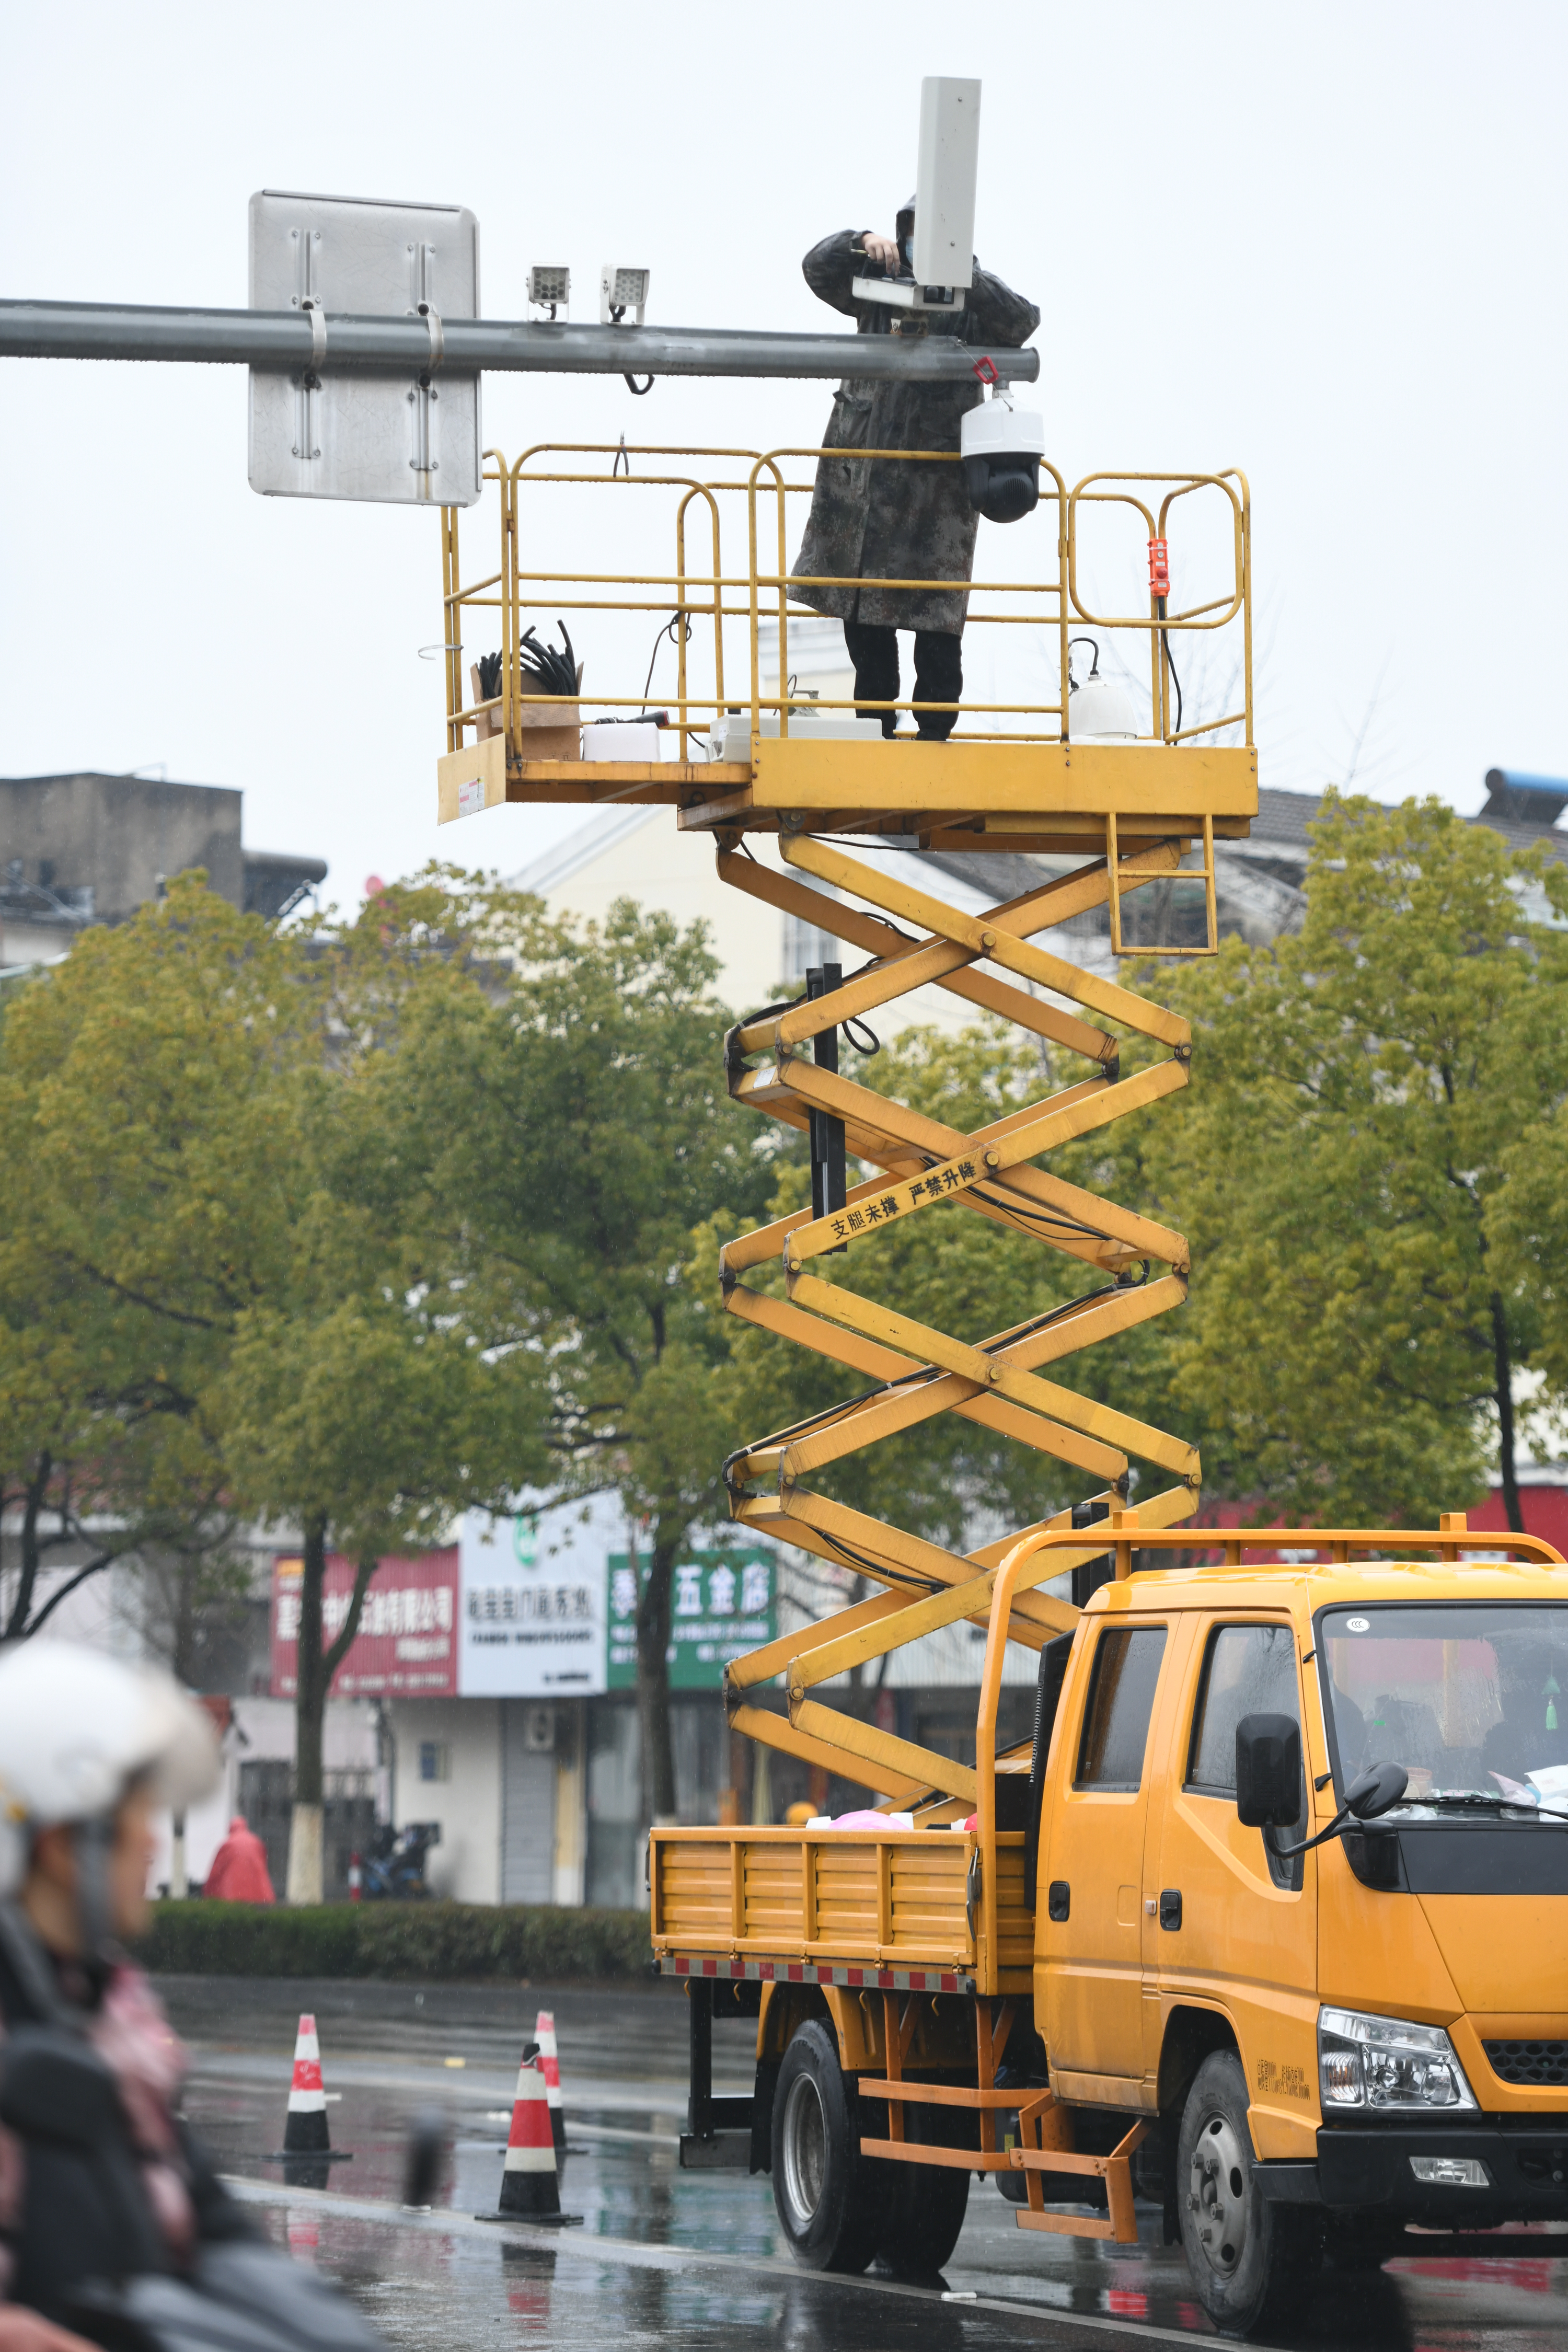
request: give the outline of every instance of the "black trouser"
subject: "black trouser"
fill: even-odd
[[[854,667],[856,696],[870,701],[895,701],[900,695],[900,659],[896,629],[847,619],[843,624],[847,648]],[[957,704],[963,693],[962,639],[957,634],[919,630],[914,635],[914,701]],[[951,734],[956,720],[956,710],[916,712],[917,732],[922,738],[942,741]],[[880,717],[884,736],[893,736],[900,714],[894,711],[858,710],[858,717]]]

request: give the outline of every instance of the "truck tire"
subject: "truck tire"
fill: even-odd
[[[910,2164],[895,2160],[878,2164],[877,2169],[890,2176],[886,2219],[876,2247],[879,2263],[900,2276],[930,2279],[942,2271],[952,2256],[964,2221],[972,2174],[966,2168]],[[967,2111],[910,2104],[905,2106],[907,2137],[934,2145],[964,2146],[973,2120]]]
[[[1266,2201],[1253,2159],[1247,2082],[1239,2059],[1231,2051],[1217,2051],[1204,2060],[1189,2091],[1181,2120],[1177,2158],[1177,2202],[1184,2250],[1198,2300],[1220,2334],[1241,2338],[1299,2318],[1321,2258],[1322,2218],[1318,2210]]]
[[[772,2179],[777,2219],[795,2261],[811,2270],[854,2273],[865,2271],[877,2251],[887,2208],[887,2186],[880,2177],[893,2168],[872,2164],[859,2155],[861,2124],[855,2084],[841,2071],[834,2033],[818,2019],[803,2024],[790,2042],[779,2069],[773,2110]]]

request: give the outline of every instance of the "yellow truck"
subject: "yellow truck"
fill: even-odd
[[[1226,2333],[1252,2334],[1300,2301],[1327,2244],[1340,2261],[1386,2259],[1408,2223],[1468,2237],[1502,2224],[1568,2219],[1568,1580],[1553,1549],[1531,1538],[1476,1538],[1449,1517],[1437,1531],[1271,1530],[1270,1548],[1321,1557],[1252,1566],[1231,1536],[1223,1563],[1184,1564],[1200,1533],[1142,1534],[1068,1633],[1040,1647],[1034,1742],[997,1754],[994,1730],[1017,1556],[996,1571],[977,1725],[976,1803],[933,1790],[904,1799],[879,1827],[655,1829],[650,1844],[651,1927],[659,1969],[689,1980],[694,2072],[684,2163],[769,2170],[782,2232],[806,2267],[939,2269],[953,2251],[973,2177],[994,2176],[1024,2228],[1131,2242],[1139,2195],[1157,2199],[1208,2316]],[[757,2014],[755,2094],[747,2101],[711,2095],[710,2036],[714,2011]],[[1015,1547],[1016,1555],[1082,1539],[1053,1531]]]
[[[1110,1403],[1086,1354],[1184,1305],[1193,1256],[1183,1234],[1097,1188],[1096,1137],[1201,1083],[1201,1045],[1185,1013],[1148,992],[1165,960],[1219,952],[1222,879],[1259,807],[1251,660],[1251,494],[1241,468],[1066,472],[1042,456],[1038,498],[986,576],[887,582],[790,573],[804,504],[846,467],[842,447],[629,447],[624,443],[486,453],[479,557],[456,508],[442,513],[447,738],[437,777],[444,821],[506,804],[656,810],[761,922],[784,918],[790,996],[741,1017],[723,1037],[723,1077],[735,1104],[809,1139],[810,1201],[723,1244],[722,1309],[843,1375],[832,1405],[737,1445],[722,1467],[733,1522],[828,1563],[847,1605],[728,1665],[730,1727],[878,1800],[860,1825],[655,1830],[650,1846],[651,1933],[661,1968],[690,1979],[693,2073],[686,2161],[771,2170],[783,2231],[808,2266],[936,2268],[952,2251],[973,2175],[993,2176],[1026,2228],[1127,2241],[1138,2196],[1156,2199],[1215,2324],[1247,2334],[1300,2293],[1327,2241],[1339,2260],[1376,2259],[1410,2221],[1459,2234],[1568,2211],[1568,1577],[1546,1544],[1466,1529],[1273,1530],[1273,1564],[1246,1538],[1204,1531],[1198,1447]],[[968,637],[1005,649],[1008,692],[952,705],[795,690],[795,631],[865,588],[962,590]],[[843,1465],[889,1442],[913,1444],[942,1415],[978,1432],[978,1495],[996,1441],[1022,1449],[1041,1501],[1076,1495],[1067,1510],[962,1553],[850,1505]],[[867,1080],[877,1029],[953,999],[1028,1040],[1039,1098],[986,1097],[969,1132]],[[973,1764],[897,1738],[832,1693],[893,1649],[969,1624],[987,1634]],[[650,689],[620,616],[657,613],[676,659],[668,758],[596,724],[581,748],[521,656],[531,627],[563,609],[595,646],[596,711],[641,715]],[[886,1270],[974,1216],[1016,1251],[1020,1319],[999,1330],[940,1330],[892,1303]],[[925,500],[956,449],[856,446],[881,496]],[[758,2018],[754,2092],[714,2098],[711,2020],[738,2008]],[[1030,1748],[996,1751],[1007,1644],[1037,1653],[1037,1727]],[[595,499],[640,530],[634,553],[584,574],[581,518]],[[1090,579],[1142,541],[1149,576],[1102,606]],[[1116,648],[1130,698],[1110,717],[1099,662]],[[469,704],[459,656],[500,637]],[[667,571],[649,572],[646,537],[664,509]],[[896,369],[946,366],[933,337]],[[1237,693],[1199,690],[1189,656]]]

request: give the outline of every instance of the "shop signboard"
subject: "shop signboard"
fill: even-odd
[[[605,1690],[605,1555],[610,1518],[602,1501],[504,1517],[471,1513],[463,1523],[458,1548],[461,1566],[459,1691],[465,1696],[559,1697],[596,1695]],[[616,1533],[625,1528],[618,1509],[613,1516]]]
[[[776,1637],[776,1550],[773,1546],[735,1546],[694,1552],[674,1570],[668,1669],[671,1690],[718,1690],[727,1661]],[[651,1563],[646,1553],[634,1558],[624,1549],[608,1555],[608,1690],[632,1690],[636,1685],[636,1618],[640,1588],[647,1580]]]
[[[332,1697],[452,1696],[458,1693],[458,1547],[449,1547],[416,1557],[390,1557],[379,1561],[363,1604],[358,1631],[331,1682]],[[271,1696],[292,1699],[297,1695],[301,1558],[285,1555],[274,1558],[271,1614]],[[329,1553],[325,1565],[322,1608],[324,1639],[330,1643],[341,1631],[348,1612],[355,1578],[355,1563],[344,1556]]]

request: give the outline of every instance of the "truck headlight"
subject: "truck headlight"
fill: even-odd
[[[1321,2103],[1325,2114],[1350,2108],[1384,2112],[1475,2110],[1477,2105],[1446,2031],[1394,2018],[1324,2008],[1320,2011],[1318,2032]]]

